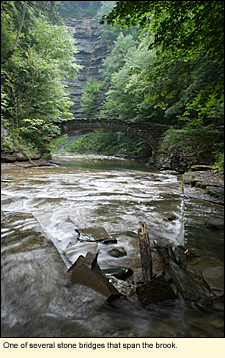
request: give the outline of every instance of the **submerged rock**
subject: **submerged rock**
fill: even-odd
[[[168,221],[172,221],[178,218],[174,215],[172,215],[167,218]]]
[[[118,257],[116,258],[126,256],[127,254],[124,248],[122,247],[118,247],[120,248],[114,248],[108,251],[108,254],[113,257]]]
[[[217,267],[209,267],[203,270],[203,272],[202,272],[204,280],[207,282],[211,289],[219,289],[224,290],[224,268],[220,266],[215,266]]]
[[[131,268],[121,267],[103,266],[102,265],[101,270],[104,274],[107,274],[116,277],[116,278],[124,280],[133,274],[133,270]]]
[[[117,243],[117,239],[115,238],[103,238],[101,242],[104,244],[116,244]]]
[[[210,217],[208,220],[206,224],[206,228],[211,230],[218,231],[224,231],[224,221],[221,219],[211,216]]]

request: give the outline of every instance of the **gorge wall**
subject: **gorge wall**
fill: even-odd
[[[98,71],[102,66],[102,61],[107,55],[107,47],[102,40],[101,36],[100,25],[96,17],[92,18],[72,19],[66,21],[66,26],[75,30],[74,38],[75,38],[77,47],[79,52],[75,56],[77,64],[82,65],[83,69],[77,74],[76,78],[72,78],[68,81],[63,82],[68,85],[69,99],[74,103],[70,110],[73,114],[75,118],[75,116],[81,117],[80,116],[81,105],[80,105],[82,93],[89,78],[91,77],[99,81],[102,79],[102,78]],[[104,95],[103,90],[99,102],[98,109],[95,115],[97,116],[100,110],[102,100],[104,99]]]

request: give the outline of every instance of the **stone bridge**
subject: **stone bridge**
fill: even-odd
[[[71,133],[75,131],[95,129],[102,129],[113,130],[113,131],[126,133],[140,138],[145,141],[151,146],[153,153],[157,150],[161,136],[165,133],[164,132],[170,128],[170,126],[159,124],[152,124],[144,122],[137,122],[125,121],[117,119],[105,119],[97,118],[89,119],[81,118],[77,118],[72,120],[57,122],[56,124],[61,128],[61,133],[56,137],[66,134]]]

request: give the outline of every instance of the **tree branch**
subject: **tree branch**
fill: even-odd
[[[21,18],[20,24],[18,30],[16,39],[14,44],[12,50],[8,52],[8,53],[5,57],[2,63],[4,64],[13,54],[18,43],[22,28],[25,14],[28,1],[25,1],[23,7]]]

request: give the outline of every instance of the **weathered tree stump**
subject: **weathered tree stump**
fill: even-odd
[[[146,223],[142,223],[140,229],[138,229],[139,242],[140,248],[141,257],[142,273],[142,280],[145,281],[150,281],[152,278],[152,259],[150,247],[149,237],[148,235]]]

